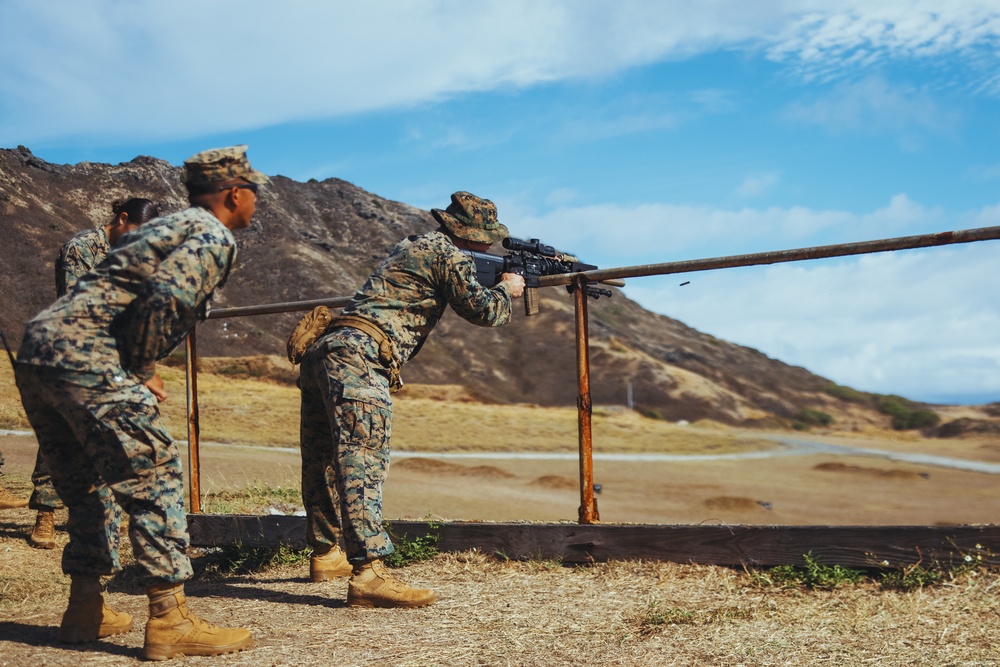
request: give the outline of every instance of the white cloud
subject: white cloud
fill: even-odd
[[[557,188],[549,193],[545,199],[546,204],[550,206],[565,206],[577,199],[578,193],[574,190],[570,188]]]
[[[839,84],[813,101],[792,103],[785,112],[785,118],[796,123],[820,126],[833,132],[861,132],[867,134],[878,134],[888,131],[899,134],[911,129],[927,130],[939,133],[951,133],[960,120],[957,112],[942,108],[928,92],[904,85],[893,85],[881,77],[871,76],[859,81]]]
[[[863,214],[839,210],[815,210],[804,207],[720,209],[706,205],[653,203],[636,205],[610,204],[575,207],[564,206],[545,214],[530,212],[517,202],[498,201],[513,234],[531,234],[545,239],[551,244],[595,259],[606,266],[623,266],[837,243],[842,243],[949,230],[949,229],[992,225],[975,223],[982,212],[970,213],[958,219],[947,218],[942,210],[921,206],[902,193],[893,197],[885,207]]]
[[[947,401],[977,400],[987,394],[1000,401],[1000,266],[995,261],[999,240],[944,247],[627,280],[626,294],[647,308],[674,317],[702,331],[758,349],[785,362],[802,365],[837,382],[870,391],[902,394],[916,399]],[[499,206],[515,213],[507,218],[515,235],[528,232],[603,268],[639,265],[965,229],[1000,226],[1000,204],[958,214],[924,206],[899,193],[883,207],[862,214],[805,208],[720,210],[709,207],[650,204],[631,207],[610,205],[558,209],[548,214],[532,216],[515,204]]]
[[[789,264],[627,281],[626,294],[651,309],[674,317],[721,338],[759,349],[774,358],[805,367],[836,382],[867,391],[895,393],[922,400],[1000,400],[1000,292],[996,289],[1000,277],[995,258],[996,240],[969,245],[869,255],[855,258]],[[692,282],[681,289],[676,286],[681,279]]]
[[[736,195],[747,198],[758,197],[773,189],[781,181],[781,174],[777,172],[763,172],[747,176],[744,180],[737,188],[735,192]]]
[[[772,58],[822,70],[866,63],[869,50],[878,57],[920,57],[995,47],[1000,28],[995,2],[798,2],[733,0],[697,3],[629,1],[503,0],[477,2],[400,0],[388,3],[298,1],[279,3],[250,0],[191,0],[119,2],[115,0],[7,0],[0,10],[0,143],[26,143],[68,136],[89,136],[118,141],[186,137],[421,104],[468,92],[527,87],[558,80],[605,77],[642,64],[684,58],[718,49],[767,49]],[[663,126],[671,117],[656,114],[618,119],[605,129],[614,133],[629,127]],[[995,52],[986,59],[995,77]]]
[[[966,0],[947,2],[936,0],[882,0],[878,3],[865,0],[820,1],[795,4],[802,12],[790,16],[768,47],[768,54],[775,60],[793,62],[807,78],[837,79],[845,68],[865,67],[888,59],[905,58],[934,58],[959,52],[978,61],[977,76],[986,81],[995,75],[995,51],[1000,33],[1000,12],[994,0]]]

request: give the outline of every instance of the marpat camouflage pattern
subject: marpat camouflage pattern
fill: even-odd
[[[69,509],[69,544],[63,552],[63,572],[78,575],[110,574],[120,569],[117,550],[121,512],[114,500],[130,515],[130,539],[146,585],[155,582],[179,583],[191,577],[181,463],[178,450],[160,422],[156,399],[143,383],[155,374],[155,361],[169,353],[203,317],[213,291],[224,283],[236,254],[235,237],[215,216],[202,208],[191,208],[141,225],[107,255],[107,259],[82,277],[66,294],[28,323],[18,356],[15,374],[25,411],[38,438],[40,450],[59,495]]]
[[[336,544],[342,533],[349,561],[356,563],[386,556],[395,550],[382,526],[382,487],[388,471],[392,422],[392,405],[389,389],[389,370],[379,363],[379,348],[370,336],[352,327],[336,327],[319,337],[302,359],[299,383],[302,396],[300,430],[303,500],[307,515],[307,540],[320,553]],[[461,252],[443,232],[437,231],[404,239],[377,269],[342,313],[363,317],[377,324],[394,342],[403,363],[415,356],[448,305],[470,323],[490,327],[506,324],[511,318],[511,294],[505,282],[490,290],[477,282],[473,260]]]
[[[74,286],[80,277],[104,260],[110,249],[110,242],[106,230],[102,227],[84,230],[77,234],[61,248],[55,267],[56,288],[58,297],[65,295],[70,288]]]
[[[156,361],[168,355],[204,315],[212,291],[223,284],[237,252],[233,234],[206,210],[194,207],[148,222],[129,234],[128,241],[109,252],[108,259],[83,276],[70,291],[28,323],[18,355],[20,363],[59,368],[102,379],[106,387],[117,387],[131,374],[143,382],[153,377]]]

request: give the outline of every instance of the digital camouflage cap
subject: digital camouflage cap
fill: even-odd
[[[189,187],[195,187],[236,178],[242,178],[252,183],[261,184],[266,183],[268,179],[264,174],[253,169],[246,155],[247,145],[238,145],[230,147],[210,149],[199,153],[185,160],[182,178],[183,182]]]
[[[460,191],[451,195],[452,203],[444,210],[432,208],[431,213],[446,229],[456,236],[466,240],[493,244],[507,237],[509,232],[506,226],[498,222],[497,209],[492,201],[478,197],[468,192]]]

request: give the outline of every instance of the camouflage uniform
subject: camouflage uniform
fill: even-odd
[[[224,283],[236,254],[235,239],[214,215],[200,208],[191,208],[147,223],[130,234],[126,243],[112,250],[105,261],[81,277],[68,293],[28,323],[18,357],[16,377],[25,411],[33,427],[56,489],[69,509],[69,543],[63,553],[63,572],[72,575],[105,575],[119,570],[118,545],[120,513],[113,499],[130,515],[129,537],[146,581],[182,582],[191,576],[181,463],[177,448],[161,424],[156,399],[143,383],[155,374],[155,361],[169,353],[203,317],[212,292]]]
[[[62,247],[55,265],[55,277],[57,297],[65,295],[69,289],[74,286],[81,276],[104,260],[110,249],[110,242],[106,230],[102,226],[79,232]],[[33,491],[29,501],[29,508],[43,512],[51,512],[63,505],[54,487],[40,449],[39,448],[32,476]]]
[[[392,414],[388,369],[380,363],[378,346],[370,336],[352,327],[334,327],[318,338],[303,357],[299,382],[302,397],[300,442],[301,446],[303,499],[307,514],[307,540],[321,553],[336,545],[342,531],[348,556],[352,564],[383,557],[395,550],[382,526],[381,490],[388,469]],[[441,230],[405,238],[366,282],[342,314],[360,316],[378,325],[394,343],[402,364],[415,356],[449,304],[465,320],[481,326],[500,326],[511,320],[511,291],[505,282],[490,290],[477,282],[474,262],[460,251]]]
[[[61,248],[55,267],[55,276],[57,297],[63,296],[70,288],[74,286],[81,276],[99,264],[107,255],[110,249],[110,242],[106,230],[102,226],[97,228],[85,230],[77,234]]]

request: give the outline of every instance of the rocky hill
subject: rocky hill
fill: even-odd
[[[832,416],[840,428],[888,424],[888,418],[865,404],[830,391],[830,381],[752,350],[705,335],[671,318],[651,313],[620,294],[591,303],[592,388],[595,405],[623,405],[630,381],[637,409],[670,420],[709,418],[732,424],[788,425],[810,409]],[[276,175],[262,191],[252,228],[236,234],[240,246],[238,262],[224,290],[215,297],[214,308],[350,295],[401,237],[437,227],[428,212],[381,198],[339,179],[301,183]],[[0,234],[4,240],[0,258],[0,326],[16,349],[25,322],[54,299],[53,261],[60,246],[77,231],[109,221],[113,199],[140,195],[158,202],[163,213],[186,206],[179,168],[152,157],[138,157],[128,163],[55,165],[36,158],[26,147],[0,150]],[[464,385],[481,397],[509,403],[572,404],[576,396],[573,301],[563,288],[547,288],[541,292],[541,315],[527,319],[520,310],[511,325],[495,330],[472,327],[453,314],[446,316],[418,357],[403,370],[407,382]],[[285,338],[299,316],[287,314],[208,321],[199,327],[199,354],[218,356],[282,354]]]

